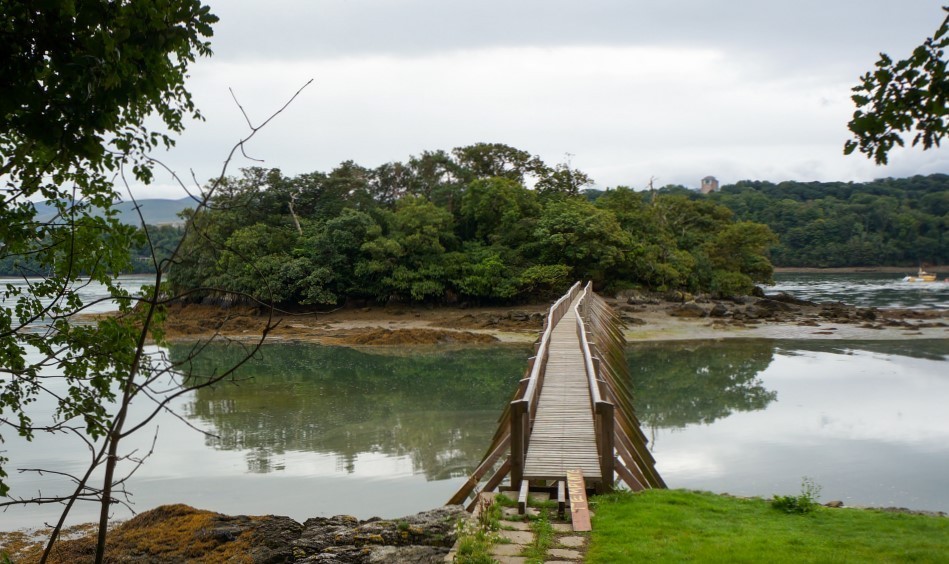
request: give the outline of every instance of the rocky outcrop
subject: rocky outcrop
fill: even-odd
[[[459,520],[470,518],[461,506],[448,506],[393,520],[375,518],[363,521],[346,515],[324,518],[312,518],[301,524],[285,516],[228,516],[179,504],[159,507],[143,513],[116,527],[109,534],[106,556],[108,562],[164,564],[187,562],[221,563],[238,561],[256,564],[311,563],[326,564],[400,562],[420,564],[442,562],[454,543]],[[95,536],[88,536],[58,543],[52,555],[51,562],[68,563],[89,561],[95,551]],[[19,563],[39,561],[41,546],[17,554]]]
[[[608,301],[616,310],[627,327],[648,323],[638,316],[648,317],[651,312],[662,311],[671,317],[698,319],[709,318],[712,325],[721,327],[730,326],[742,327],[762,323],[791,323],[802,326],[818,326],[830,324],[854,324],[863,328],[880,329],[887,327],[897,327],[909,330],[924,328],[949,326],[943,319],[949,316],[943,310],[886,310],[858,307],[838,302],[814,302],[800,299],[786,293],[765,294],[760,292],[755,295],[715,298],[706,294],[693,295],[683,292],[652,293],[640,290],[624,290]]]
[[[689,302],[681,305],[671,307],[666,311],[670,316],[692,318],[700,318],[708,316],[708,312],[701,306],[693,302]]]
[[[468,518],[468,514],[459,506],[447,506],[395,520],[383,520],[377,518],[361,521],[351,516],[338,516],[327,518],[311,518],[304,523],[301,535],[292,543],[294,562],[313,563],[425,562],[441,562],[454,542],[458,520]]]

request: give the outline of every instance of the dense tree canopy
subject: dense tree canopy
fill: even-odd
[[[770,251],[772,262],[778,266],[830,267],[947,264],[949,258],[949,175],[938,174],[901,179],[884,179],[866,183],[819,183],[743,181],[727,186],[706,198],[732,210],[738,219],[767,224],[779,238]]]
[[[765,226],[734,222],[731,211],[719,204],[685,197],[639,193],[625,188],[612,189],[595,204],[579,189],[590,181],[586,175],[562,164],[551,167],[529,153],[504,145],[483,143],[446,152],[427,152],[404,163],[389,163],[370,170],[348,161],[331,171],[286,177],[278,170],[246,169],[241,177],[229,179],[213,204],[214,212],[196,220],[203,224],[188,236],[180,262],[170,272],[179,290],[199,290],[194,296],[216,297],[211,287],[243,292],[264,301],[272,297],[285,304],[330,305],[352,300],[404,300],[442,303],[460,301],[491,302],[543,299],[564,289],[573,279],[592,279],[603,289],[637,286],[659,289],[719,290],[725,293],[750,292],[754,284],[770,281],[771,269],[765,254],[774,237]]]

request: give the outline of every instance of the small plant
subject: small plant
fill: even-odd
[[[523,555],[529,564],[539,564],[546,561],[547,552],[553,543],[554,532],[545,512],[541,511],[539,518],[531,523],[531,529],[535,536],[533,542],[525,548]]]
[[[499,505],[503,507],[516,507],[517,503],[515,500],[502,493],[494,495],[494,503]]]
[[[460,541],[457,554],[455,558],[454,562],[462,564],[492,564],[496,561],[489,554],[491,543],[486,537],[483,532],[478,531],[475,535],[463,537]]]
[[[500,529],[501,507],[486,497],[482,497],[478,503],[478,517],[476,521],[458,520],[457,527],[459,542],[454,562],[466,564],[490,564],[497,561],[490,554],[491,545],[501,542],[500,537],[495,533]]]
[[[481,505],[481,510],[478,516],[479,525],[482,531],[497,531],[500,529],[501,511],[501,507],[496,503],[486,503]]]
[[[775,495],[771,502],[772,507],[781,511],[792,514],[806,514],[815,511],[820,505],[818,499],[822,488],[814,482],[811,478],[805,476],[802,481],[801,495],[795,496],[787,495],[783,496]]]

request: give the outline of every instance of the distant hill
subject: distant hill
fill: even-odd
[[[184,223],[177,214],[187,208],[192,208],[196,205],[193,199],[187,197],[175,200],[167,199],[143,199],[138,201],[146,224],[155,225],[174,225]],[[139,225],[141,221],[132,202],[120,202],[117,206],[119,221],[131,225]],[[37,219],[41,221],[51,219],[55,213],[51,207],[44,203],[36,203]]]

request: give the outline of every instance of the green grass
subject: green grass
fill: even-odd
[[[772,507],[768,501],[757,499],[739,499],[712,494],[677,490],[651,490],[639,494],[619,493],[593,498],[596,512],[587,563],[608,563],[645,561],[744,562],[949,562],[949,518],[932,517],[864,510],[819,508],[807,514],[789,514]]]
[[[491,546],[505,540],[498,537],[496,533],[501,527],[501,504],[495,503],[482,509],[475,524],[461,524],[459,532],[459,542],[455,562],[461,564],[491,564],[497,561],[490,554]]]
[[[547,550],[552,546],[554,534],[553,530],[545,511],[541,511],[538,519],[531,522],[531,529],[535,536],[533,542],[525,548],[523,555],[529,564],[541,564],[546,561]]]

